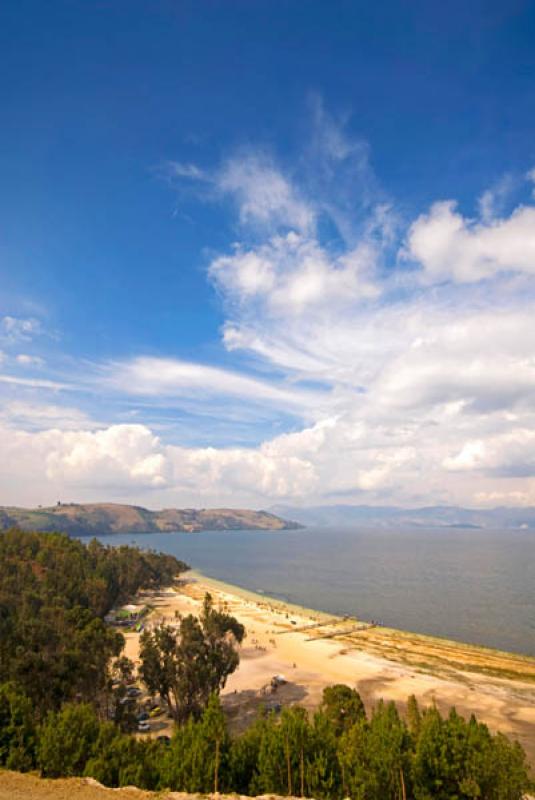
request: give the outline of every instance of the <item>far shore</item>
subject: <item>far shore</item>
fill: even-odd
[[[466,717],[473,713],[494,731],[500,730],[521,742],[535,768],[535,658],[383,627],[355,619],[304,608],[207,577],[191,570],[172,587],[155,592],[142,592],[140,600],[154,607],[147,621],[149,626],[161,621],[172,622],[178,614],[198,613],[206,591],[211,594],[216,604],[223,604],[246,627],[247,635],[241,648],[239,668],[229,679],[222,695],[231,726],[236,730],[243,730],[263,705],[298,703],[313,711],[319,705],[324,686],[345,682],[359,691],[369,711],[380,698],[394,701],[403,713],[408,695],[414,694],[423,706],[434,704],[444,713],[453,705]],[[139,662],[139,634],[132,631],[126,634],[126,655]],[[266,694],[265,689],[276,674],[287,680],[274,694]],[[161,719],[153,724],[154,734],[170,733],[170,723]]]

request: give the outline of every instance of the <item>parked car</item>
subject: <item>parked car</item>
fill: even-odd
[[[149,714],[145,711],[141,711],[137,716],[138,723],[139,722],[147,721],[149,718]]]
[[[170,745],[171,741],[170,737],[166,735],[160,735],[157,737],[157,741],[161,742],[167,745]]]
[[[150,725],[148,721],[142,721],[138,723],[138,731],[141,732],[148,732],[151,730]]]
[[[153,718],[158,716],[162,714],[163,712],[162,708],[159,706],[157,706],[151,710],[149,714],[150,717]]]
[[[127,695],[130,697],[136,697],[140,695],[141,695],[141,691],[138,687],[134,686],[127,688]]]

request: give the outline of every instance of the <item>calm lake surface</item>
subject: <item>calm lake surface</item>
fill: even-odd
[[[98,537],[106,544],[132,544],[173,554],[208,576],[297,604],[335,614],[354,614],[364,619],[381,621],[384,625],[528,654],[535,655],[535,531],[494,531],[449,529],[400,531],[307,528],[299,531],[269,532],[249,532],[245,531],[159,534],[124,534]]]

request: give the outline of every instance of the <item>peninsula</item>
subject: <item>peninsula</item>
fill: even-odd
[[[286,520],[274,514],[259,510],[218,508],[214,509],[176,509],[172,508],[154,511],[139,506],[111,503],[59,503],[55,506],[32,509],[18,507],[0,506],[0,530],[16,527],[24,530],[53,531],[92,536],[119,533],[197,532],[207,530],[289,530],[304,527],[298,523]]]

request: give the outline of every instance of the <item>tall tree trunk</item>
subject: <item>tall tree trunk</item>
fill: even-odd
[[[177,693],[174,689],[166,695],[165,699],[168,705],[169,710],[175,722],[178,726],[181,722],[181,714],[179,710],[179,702]],[[172,693],[173,699],[170,698]]]
[[[402,795],[402,800],[406,800],[406,789],[404,777],[403,769],[404,768],[400,767],[400,779]]]
[[[215,745],[215,756],[214,779],[214,794],[218,794],[219,783],[218,778],[219,768],[220,746],[220,741],[217,737]]]
[[[288,739],[286,739],[286,748],[285,746],[286,751],[287,771],[288,795],[291,796],[292,794],[292,777],[291,768],[290,753],[290,749]]]

